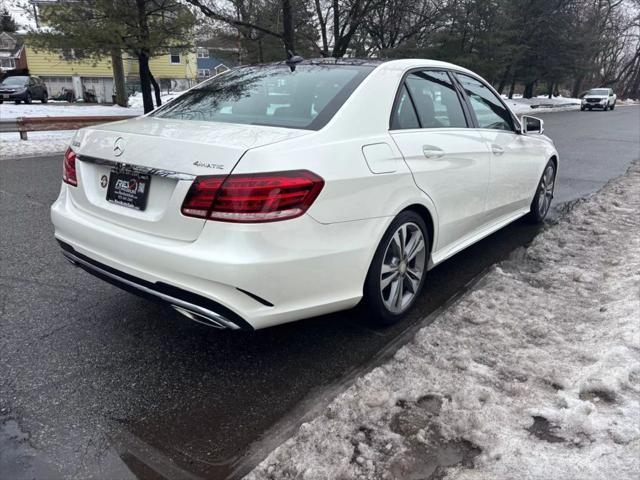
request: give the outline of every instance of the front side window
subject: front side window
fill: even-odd
[[[476,117],[479,128],[513,131],[513,120],[511,114],[498,98],[488,87],[478,80],[467,75],[458,73],[456,76],[464,89],[469,99],[471,107]]]
[[[406,79],[406,84],[417,110],[422,128],[435,128],[452,127],[465,128],[467,124],[459,98],[453,85],[447,73],[442,71],[434,71],[427,70],[411,73]]]
[[[157,110],[153,116],[165,118],[259,125],[317,130],[327,123],[366,76],[372,71],[373,67],[350,65],[325,65],[299,64],[293,71],[285,64],[256,67],[242,67],[212,78]]]

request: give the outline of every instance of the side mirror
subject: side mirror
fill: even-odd
[[[526,116],[521,117],[521,134],[543,134],[544,130],[544,123],[542,119],[536,117]]]

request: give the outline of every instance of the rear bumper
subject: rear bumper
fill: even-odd
[[[75,251],[73,247],[61,241],[58,241],[63,251],[63,255],[73,264],[103,280],[125,290],[140,296],[168,304],[180,313],[195,321],[215,328],[235,330],[241,329],[252,330],[251,326],[239,316],[225,307],[212,300],[190,292],[159,282],[152,283],[117,270],[89,258]]]
[[[0,97],[1,96],[3,100],[8,101],[23,100],[27,97],[27,92],[23,92],[19,94],[9,93],[0,93]]]
[[[262,328],[350,308],[359,302],[368,268],[378,242],[391,219],[386,217],[333,224],[320,224],[308,215],[286,221],[261,224],[235,224],[220,222],[205,222],[203,230],[195,241],[174,240],[138,231],[106,221],[88,213],[76,206],[67,191],[70,187],[63,185],[60,196],[50,209],[56,239],[64,245],[65,255],[77,265],[103,279],[141,295],[153,297],[177,307],[193,312],[193,307],[208,320],[218,321],[216,314],[232,323],[224,328]]]

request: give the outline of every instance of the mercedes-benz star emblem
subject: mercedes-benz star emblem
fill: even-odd
[[[124,139],[121,137],[119,137],[115,140],[113,150],[114,154],[116,157],[121,156],[124,152]]]

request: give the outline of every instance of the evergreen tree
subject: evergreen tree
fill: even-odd
[[[12,16],[7,7],[3,7],[3,8],[0,12],[0,31],[7,32],[11,33],[17,31],[17,26],[15,21]]]
[[[153,110],[152,83],[156,93],[156,104],[160,105],[160,91],[149,67],[149,60],[154,56],[166,54],[173,50],[182,51],[193,48],[193,27],[196,19],[186,6],[178,0],[75,0],[67,2],[59,2],[41,6],[40,13],[43,23],[47,25],[48,29],[35,29],[31,32],[30,41],[36,46],[49,49],[71,48],[83,50],[84,56],[121,58],[121,51],[129,52],[137,58],[145,113]]]

